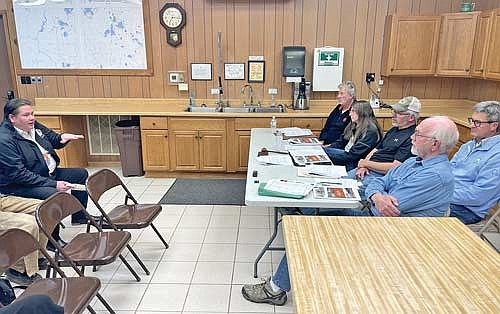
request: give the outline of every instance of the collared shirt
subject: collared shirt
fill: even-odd
[[[452,159],[451,163],[455,180],[455,189],[451,203],[463,206],[482,218],[486,215],[492,206],[496,203],[500,201],[500,135],[496,135],[492,137],[484,139],[478,143],[474,140],[464,143]]]
[[[454,180],[451,166],[445,154],[441,154],[424,160],[420,160],[415,157],[410,158],[400,165],[391,169],[385,176],[373,179],[368,186],[365,193],[368,200],[374,194],[379,192],[384,195],[391,195],[397,199],[400,216],[425,216],[429,217],[436,216],[443,216],[448,210],[454,189]],[[372,205],[371,210],[375,216],[381,216],[380,212]]]
[[[35,128],[31,129],[29,133],[16,127],[13,128],[22,136],[22,137],[35,143],[40,151],[47,165],[50,175],[54,171],[57,166],[57,164],[55,160],[46,149],[41,146],[36,140],[35,132]]]

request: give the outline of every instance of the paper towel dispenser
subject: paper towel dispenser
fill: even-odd
[[[283,76],[288,77],[303,77],[305,74],[305,60],[306,50],[304,46],[289,46],[283,48]]]

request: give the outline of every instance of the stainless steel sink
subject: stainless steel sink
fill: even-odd
[[[261,113],[279,113],[283,112],[283,108],[277,107],[261,107],[259,108],[254,108],[254,111],[252,112]]]
[[[224,107],[223,109],[222,107],[222,112],[235,113],[246,113],[251,112],[250,108],[246,107]]]
[[[219,112],[220,110],[220,108],[216,107],[189,107],[184,111],[191,112]]]

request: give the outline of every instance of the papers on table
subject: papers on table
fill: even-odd
[[[358,184],[356,180],[348,179],[322,180],[319,182],[318,178],[316,184],[313,190],[313,194],[314,198],[324,199],[341,200],[360,200],[358,189]]]
[[[306,165],[305,167],[297,168],[297,175],[300,177],[326,178],[339,178],[347,175],[346,171],[345,166],[325,165]]]
[[[314,185],[310,183],[298,181],[289,180],[281,179],[270,179],[263,187],[264,191],[273,192],[277,194],[275,195],[266,194],[272,196],[273,196],[292,197],[296,196],[297,197],[303,197],[310,193]]]
[[[295,137],[293,138],[288,139],[288,140],[289,143],[295,145],[321,145],[321,143],[317,138],[311,137]]]
[[[290,127],[286,128],[281,128],[277,130],[285,137],[293,137],[308,136],[312,135],[312,131],[308,129],[303,129],[296,127]]]
[[[261,163],[271,165],[293,165],[290,155],[276,154],[277,155],[272,155],[260,156],[256,157],[258,162]]]
[[[287,145],[286,148],[288,150],[294,161],[298,166],[303,166],[313,164],[317,164],[330,165],[332,164],[330,159],[321,146],[317,145],[309,146],[293,146]]]

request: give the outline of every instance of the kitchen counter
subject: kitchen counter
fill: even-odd
[[[289,109],[283,113],[234,113],[212,112],[205,113],[184,111],[187,106],[187,99],[156,99],[134,98],[35,98],[35,111],[37,115],[79,116],[84,115],[128,115],[151,116],[198,117],[219,117],[223,118],[236,117],[287,117],[322,118],[327,117],[335,104],[335,100],[311,100],[309,110],[293,110]],[[467,117],[471,116],[474,101],[459,99],[422,99],[422,109],[421,116],[425,117],[433,115],[447,115],[457,123],[468,127]],[[376,109],[374,114],[378,117],[391,117],[391,111],[387,109]],[[392,103],[398,100],[387,99],[385,103]],[[213,103],[213,100],[205,100],[206,103]],[[198,105],[204,100],[197,100]]]

